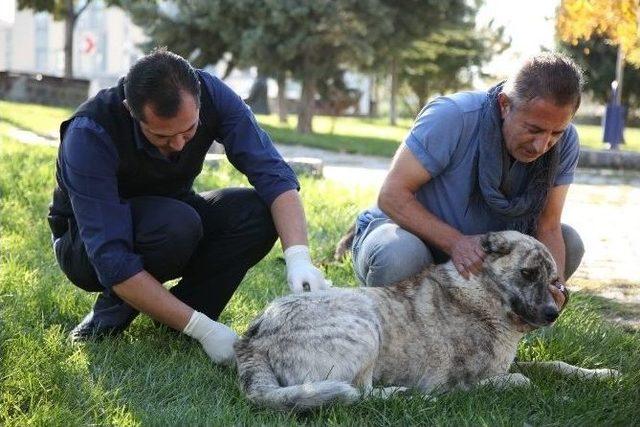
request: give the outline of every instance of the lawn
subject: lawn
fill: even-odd
[[[390,126],[386,118],[366,118],[318,116],[314,118],[314,134],[304,135],[295,132],[296,120],[295,115],[290,115],[286,124],[280,124],[276,115],[257,115],[258,121],[277,143],[293,145],[301,145],[341,152],[392,157],[399,143],[404,139],[412,124],[412,119],[400,119],[397,126]],[[0,101],[0,122],[4,121],[11,125],[33,131],[45,136],[56,135],[60,122],[70,115],[73,109],[49,107],[39,105]],[[577,125],[582,147],[596,149],[603,149],[601,126],[592,125]],[[627,144],[622,146],[624,150],[640,151],[640,128],[626,128],[625,133]]]
[[[615,327],[603,320],[603,313],[611,309],[599,299],[577,292],[555,327],[529,334],[520,345],[518,357],[526,361],[559,359],[586,367],[612,367],[624,373],[620,380],[587,381],[559,378],[541,371],[530,374],[535,386],[527,391],[497,392],[485,389],[447,394],[436,401],[397,397],[387,401],[371,400],[348,407],[337,406],[299,415],[257,408],[247,402],[237,388],[234,370],[213,366],[195,341],[157,326],[147,317],[140,315],[122,337],[74,346],[65,341],[68,332],[90,309],[94,297],[72,286],[57,268],[52,252],[45,217],[54,180],[55,148],[23,145],[0,134],[0,193],[2,197],[0,227],[0,426],[42,425],[350,425],[633,425],[640,419],[640,334]],[[302,178],[302,193],[309,221],[313,256],[336,285],[355,286],[350,262],[337,263],[331,260],[333,246],[359,209],[369,203],[375,195],[321,180]],[[241,333],[256,314],[272,299],[287,292],[281,250],[275,247],[268,257],[251,270],[220,319]],[[199,189],[246,184],[246,180],[224,163],[218,170],[206,169],[196,183]]]

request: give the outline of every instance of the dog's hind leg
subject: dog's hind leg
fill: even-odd
[[[362,398],[372,398],[387,399],[398,393],[406,391],[407,387],[373,387],[373,373],[375,360],[370,363],[358,373],[353,382],[353,386],[359,387],[362,391]]]
[[[577,367],[561,361],[540,361],[538,362],[516,362],[515,365],[518,368],[544,368],[563,375],[572,377],[593,378],[616,378],[621,375],[619,371],[612,369],[589,369]]]

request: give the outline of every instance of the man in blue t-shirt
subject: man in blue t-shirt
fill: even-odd
[[[214,362],[231,362],[236,333],[216,320],[249,268],[265,256],[280,236],[286,262],[288,283],[294,292],[302,291],[305,283],[311,290],[327,288],[323,274],[313,266],[309,254],[305,217],[298,191],[299,185],[294,173],[275,149],[268,135],[258,126],[252,113],[240,98],[220,80],[203,71],[193,69],[188,62],[176,54],[160,49],[138,60],[116,86],[102,91],[82,105],[61,127],[61,141],[56,168],[56,186],[48,218],[51,228],[56,259],[71,282],[85,291],[100,292],[93,309],[70,334],[73,341],[122,332],[140,311],[198,340]],[[228,188],[196,193],[191,186],[202,168],[206,153],[214,140],[223,144],[229,161],[246,176],[254,188]],[[161,285],[164,281],[181,278],[169,291]]]
[[[480,271],[485,254],[480,243],[480,235],[490,231],[513,229],[532,235],[545,244],[555,258],[562,284],[576,269],[585,250],[576,231],[560,222],[565,199],[579,157],[579,144],[576,130],[570,122],[580,103],[582,84],[581,72],[572,61],[558,54],[539,54],[525,62],[513,77],[487,91],[464,92],[435,99],[422,110],[405,140],[398,150],[379,194],[377,206],[364,211],[357,217],[352,248],[356,276],[366,286],[387,285],[415,274],[427,265],[451,259],[457,270],[465,277]],[[564,299],[553,288],[552,292],[562,306]]]

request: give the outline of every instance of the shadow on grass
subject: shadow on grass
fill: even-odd
[[[599,311],[602,315],[604,319],[617,325],[627,332],[640,332],[640,303],[628,301],[621,301],[594,293],[588,291],[584,291],[586,295],[590,296],[595,304],[599,305]]]

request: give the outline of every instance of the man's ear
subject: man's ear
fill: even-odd
[[[507,113],[510,111],[511,107],[511,102],[508,96],[503,92],[502,92],[498,94],[498,103],[500,108],[501,116],[504,119]]]
[[[129,113],[133,119],[134,119],[138,120],[136,116],[133,113],[130,106],[125,98],[122,102],[122,103]]]
[[[488,254],[492,254],[507,255],[512,251],[513,247],[513,243],[505,238],[501,233],[497,232],[491,232],[484,235],[481,240],[481,245],[484,251]]]

